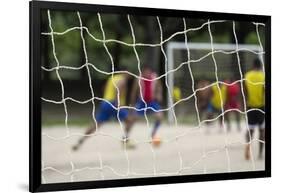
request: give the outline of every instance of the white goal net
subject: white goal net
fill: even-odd
[[[80,12],[73,12],[70,21],[74,20],[76,24],[64,29],[57,30],[58,26],[62,19],[54,21],[53,12],[49,10],[45,13],[47,17],[47,31],[42,31],[41,36],[48,39],[50,45],[49,50],[52,65],[42,65],[42,73],[52,73],[54,80],[50,81],[45,89],[56,83],[57,87],[56,94],[43,90],[46,95],[42,96],[42,111],[52,109],[48,112],[42,114],[43,121],[49,117],[56,118],[62,118],[62,122],[51,124],[47,122],[42,125],[42,183],[96,180],[159,176],[183,175],[255,170],[264,167],[264,162],[256,162],[253,148],[251,148],[251,162],[242,161],[243,149],[246,144],[243,133],[227,134],[224,122],[224,108],[221,114],[211,120],[201,120],[196,102],[196,81],[204,77],[211,80],[211,84],[201,90],[214,85],[225,84],[224,79],[231,74],[235,74],[235,82],[242,86],[245,72],[250,68],[250,64],[255,57],[259,57],[264,67],[263,61],[264,53],[259,29],[264,28],[264,24],[260,23],[249,22],[253,32],[258,41],[256,45],[240,44],[237,39],[236,21],[206,20],[197,27],[187,27],[188,18],[175,18],[179,24],[179,28],[167,37],[160,17],[148,17],[148,20],[153,20],[155,29],[147,29],[155,31],[157,39],[150,42],[140,42],[138,38],[145,31],[136,24],[135,16],[127,15],[121,23],[128,26],[127,35],[124,39],[107,38],[112,33],[105,29],[105,22],[108,26],[111,20],[102,14],[92,14],[95,19],[89,21],[86,25]],[[146,79],[142,76],[141,67],[144,58],[141,50],[148,48],[157,49],[160,57],[159,65],[162,70],[152,81],[161,80],[167,100],[164,101],[161,108],[154,112],[163,112],[166,118],[160,127],[161,146],[156,148],[152,144],[152,139],[148,137],[153,124],[147,111],[149,110],[145,101],[144,114],[145,122],[137,121],[132,129],[132,141],[139,147],[133,151],[119,145],[124,141],[124,123],[120,120],[119,111],[123,109],[139,111],[134,105],[121,105],[119,88],[114,84],[117,94],[117,105],[113,107],[118,111],[115,121],[109,123],[99,128],[95,115],[99,108],[101,102],[109,102],[101,96],[102,89],[96,92],[95,82],[99,74],[108,78],[121,73],[126,73],[138,81],[139,86],[142,87],[141,81]],[[136,71],[119,71],[116,67],[116,57],[112,52],[111,44],[118,44],[131,51],[131,55],[127,57]],[[231,23],[230,31],[235,40],[235,44],[225,43],[220,44],[213,42],[213,33],[210,26],[226,23]],[[77,38],[81,47],[80,53],[83,57],[82,64],[69,65],[63,62],[63,54],[73,43]],[[83,133],[87,127],[70,123],[74,117],[75,105],[87,109],[85,114],[76,113],[79,119],[87,114],[97,129],[94,133],[87,135]],[[206,136],[202,129],[203,123],[216,121],[219,117],[223,118],[223,133]],[[189,42],[188,33],[197,31],[205,28],[210,41],[206,43],[195,43]],[[89,140],[79,152],[71,152],[71,146],[82,136],[90,136]],[[88,98],[80,99],[70,95],[68,90],[75,90],[75,84],[79,84],[75,94],[85,87],[88,89]],[[85,70],[80,82],[66,80],[66,72],[79,72]],[[247,114],[245,93],[242,88],[242,109],[238,110],[247,120]],[[91,54],[98,54],[88,51],[92,49],[101,50],[105,53],[103,57],[91,57]],[[188,122],[183,123],[177,118],[183,115],[195,120],[196,124]],[[181,92],[181,96],[177,101],[173,101],[174,87],[178,87]],[[67,44],[63,44],[62,38],[68,36],[73,33],[79,33],[67,39]],[[178,107],[186,109],[180,115],[175,108]],[[255,138],[248,143],[265,143]],[[182,41],[173,41],[177,36],[182,36]],[[76,50],[69,53],[71,57],[77,54]],[[105,65],[109,66],[107,70],[103,70]],[[233,73],[233,65],[236,65],[236,69]],[[144,101],[141,93],[139,98]],[[246,123],[245,128],[249,130]]]

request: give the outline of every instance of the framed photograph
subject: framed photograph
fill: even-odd
[[[69,190],[189,182],[266,177],[271,177],[271,21],[271,16],[162,9],[38,1],[30,1],[30,188],[30,192]]]

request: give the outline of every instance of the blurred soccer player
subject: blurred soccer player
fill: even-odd
[[[212,91],[210,87],[207,87],[211,84],[210,83],[208,80],[202,79],[203,80],[199,80],[196,86],[196,90],[197,90],[196,94],[197,100],[197,104],[200,116],[202,117],[202,116],[206,110],[207,110],[210,99],[212,95]]]
[[[174,85],[173,90],[173,94],[172,99],[173,97],[173,103],[175,103],[181,100],[182,99],[182,95],[181,90],[179,87]],[[175,105],[174,108],[175,113],[177,114],[177,110],[178,112],[179,105]]]
[[[173,98],[174,102],[179,102],[177,101],[181,100],[182,96],[181,89],[179,87],[175,86],[174,85],[173,92]]]
[[[260,60],[258,58],[254,60],[252,70],[248,71],[245,75],[245,83],[244,83],[247,102],[247,114],[248,120],[249,132],[247,132],[246,137],[247,142],[250,143],[254,133],[254,130],[257,126],[259,129],[259,139],[263,142],[265,138],[264,133],[265,128],[264,115],[261,111],[264,111],[264,85],[265,77]],[[250,144],[247,144],[245,150],[245,157],[248,161],[250,158]],[[259,158],[263,158],[262,157],[263,148],[264,144],[260,142],[259,145]]]
[[[208,120],[213,119],[215,113],[219,115],[219,119],[220,127],[222,126],[222,118],[221,114],[222,112],[222,108],[224,107],[226,99],[226,86],[222,84],[217,84],[219,85],[213,85],[211,88],[211,98],[208,105],[207,110],[207,116]],[[221,96],[220,94],[221,92]]]
[[[133,87],[131,95],[131,105],[137,104],[135,106],[136,109],[143,109],[138,111],[137,112],[137,116],[141,115],[143,116],[145,112],[149,113],[153,113],[153,116],[154,114],[156,120],[153,127],[151,132],[152,142],[158,145],[159,139],[156,135],[158,129],[160,125],[163,118],[163,114],[160,110],[160,103],[161,103],[163,99],[162,92],[162,86],[160,81],[158,80],[151,80],[157,77],[157,75],[153,70],[151,67],[146,65],[142,68],[141,77],[142,77],[148,80],[141,80],[141,90],[139,87],[138,80],[135,81]]]
[[[127,83],[129,76],[126,72],[121,74],[115,74],[112,76],[110,76],[106,83],[103,98],[106,101],[102,101],[95,117],[95,118],[97,122],[97,127],[99,127],[104,123],[112,118],[118,118],[118,112],[116,108],[118,107],[118,94],[117,89],[118,87],[119,91],[120,106],[125,105],[126,93],[126,89]],[[133,144],[130,143],[128,139],[128,135],[131,127],[133,123],[133,119],[128,115],[128,110],[126,109],[120,109],[119,112],[119,117],[120,121],[124,121],[125,123],[125,134],[123,137],[124,141],[127,145],[127,147],[133,147]],[[77,150],[84,142],[89,136],[91,134],[95,132],[96,130],[96,125],[94,124],[86,130],[85,135],[86,136],[81,137],[76,145],[73,146],[73,150]]]
[[[231,110],[233,109],[235,111],[227,112],[225,115],[225,120],[227,123],[227,130],[230,131],[231,129],[230,117],[229,117],[232,112],[235,116],[238,131],[242,130],[241,129],[240,124],[240,114],[237,110],[236,112],[235,109],[238,110],[240,109],[240,90],[239,83],[233,83],[233,78],[231,78],[225,81],[228,85],[226,85],[227,89],[226,99],[225,110]]]

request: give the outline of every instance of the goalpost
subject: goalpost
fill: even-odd
[[[229,57],[226,59],[222,59],[226,63],[231,63],[231,54],[235,54],[237,50],[240,52],[244,52],[246,58],[243,62],[248,65],[247,70],[252,62],[253,57],[257,57],[257,53],[262,53],[262,49],[260,45],[250,44],[239,44],[237,49],[237,44],[213,43],[211,46],[210,42],[205,43],[200,43],[194,42],[190,43],[180,42],[168,42],[166,48],[167,54],[167,58],[168,72],[172,72],[167,74],[168,85],[170,90],[174,90],[175,83],[175,79],[179,78],[174,75],[176,71],[172,70],[177,69],[184,67],[182,66],[187,65],[190,63],[201,62],[212,54],[212,46],[215,53],[220,53]],[[174,102],[173,96],[171,98],[168,92],[167,95],[167,105],[169,109],[167,113],[168,121],[169,124],[173,124],[175,120],[174,121],[173,115],[172,108],[169,108],[173,106]],[[179,51],[183,51],[191,55],[196,58],[189,57],[189,59],[177,63],[176,58],[176,52],[181,52]],[[258,54],[259,59],[263,62],[263,54]],[[206,66],[206,69],[202,68],[203,72],[204,71],[208,70]],[[215,60],[219,61],[221,57],[219,57]],[[253,53],[252,57],[249,53]],[[213,66],[212,62],[208,62]],[[203,54],[197,54],[201,52]]]

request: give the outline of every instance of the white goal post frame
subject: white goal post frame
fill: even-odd
[[[233,51],[237,50],[237,44],[221,43],[213,43],[211,46],[210,42],[206,43],[198,43],[194,42],[192,43],[188,43],[188,49],[191,50],[211,50],[213,45],[213,50]],[[169,72],[174,69],[174,58],[173,51],[176,50],[187,50],[186,43],[184,42],[168,42],[166,47],[167,59],[167,71]],[[167,116],[169,125],[174,123],[173,110],[174,109],[170,108],[173,104],[174,103],[173,99],[173,96],[170,96],[167,88],[167,104],[168,108],[169,108]],[[238,44],[238,49],[245,51],[249,50],[261,53],[263,51],[260,45],[252,44]],[[174,85],[174,72],[170,72],[172,73],[167,73],[167,78],[168,86],[171,92],[172,93],[173,93]],[[263,60],[263,54],[258,54],[258,58],[259,57],[262,62]]]

